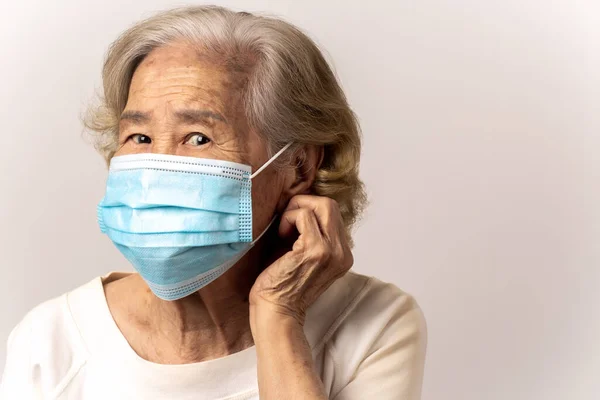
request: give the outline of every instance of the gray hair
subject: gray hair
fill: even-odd
[[[92,131],[96,147],[108,163],[118,148],[119,118],[126,105],[132,76],[139,63],[154,49],[177,40],[184,40],[200,49],[210,51],[222,58],[230,68],[249,70],[242,97],[248,122],[266,141],[271,155],[290,141],[297,152],[307,145],[323,146],[324,156],[312,188],[314,194],[332,198],[337,201],[349,236],[351,227],[358,219],[366,203],[366,194],[358,174],[361,146],[360,127],[334,74],[315,43],[297,27],[280,19],[243,12],[235,12],[218,6],[189,6],[161,12],[136,24],[121,34],[111,45],[107,53],[102,71],[103,91],[98,104],[89,108],[84,118],[84,126]]]

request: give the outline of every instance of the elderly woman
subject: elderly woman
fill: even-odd
[[[31,310],[9,336],[7,361],[0,391],[5,399],[258,399],[293,399],[382,400],[419,398],[424,365],[425,325],[421,311],[413,298],[389,283],[350,271],[352,260],[350,230],[366,200],[358,173],[360,149],[359,126],[335,77],[316,45],[297,28],[281,20],[215,7],[200,6],[175,9],[144,20],[123,33],[110,47],[103,69],[104,96],[99,107],[93,107],[85,124],[97,133],[98,147],[110,164],[105,195],[97,207],[99,226],[138,273],[112,272]]]

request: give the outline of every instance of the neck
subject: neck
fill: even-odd
[[[217,279],[190,296],[174,301],[165,301],[155,296],[147,287],[139,275],[136,275],[139,284],[145,289],[147,295],[143,296],[147,311],[140,322],[146,331],[151,334],[152,342],[150,348],[156,354],[144,354],[145,358],[155,359],[165,363],[178,363],[195,362],[222,357],[246,349],[254,344],[249,322],[249,308],[248,295],[257,277],[264,268],[264,260],[260,258],[261,251],[260,241],[235,265]]]
[[[163,364],[180,364],[198,362],[222,357],[246,349],[254,344],[249,319],[249,293],[258,275],[285,251],[275,233],[264,237],[235,265],[217,279],[195,293],[182,299],[174,301],[161,300],[152,293],[139,274],[133,274],[126,278],[108,282],[104,287],[107,302],[114,320],[129,344],[138,355],[150,361]],[[267,258],[261,255],[271,253]]]

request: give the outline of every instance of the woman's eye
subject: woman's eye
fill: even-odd
[[[152,142],[150,137],[147,136],[142,134],[133,134],[128,138],[134,141],[134,143],[139,144],[148,144]]]
[[[190,144],[196,146],[201,146],[211,141],[207,137],[200,133],[191,133],[186,140],[186,144]]]

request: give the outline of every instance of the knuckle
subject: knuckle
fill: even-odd
[[[343,261],[344,259],[344,251],[343,246],[339,243],[337,243],[334,247],[332,252],[333,258],[339,261]]]
[[[313,212],[311,210],[304,208],[300,208],[299,210],[298,208],[298,213],[303,217],[301,218],[307,219],[311,216],[309,215]]]
[[[354,258],[352,252],[348,250],[341,244],[336,245],[334,252],[335,256],[335,259],[344,271],[346,271],[351,268],[354,262]]]
[[[344,267],[348,270],[353,266],[354,262],[354,257],[352,253],[350,252],[348,252],[348,254],[345,258],[344,263]]]
[[[313,246],[312,251],[312,255],[315,260],[317,261],[324,262],[328,262],[331,257],[331,252],[329,247],[323,243],[318,243],[314,245]]]

